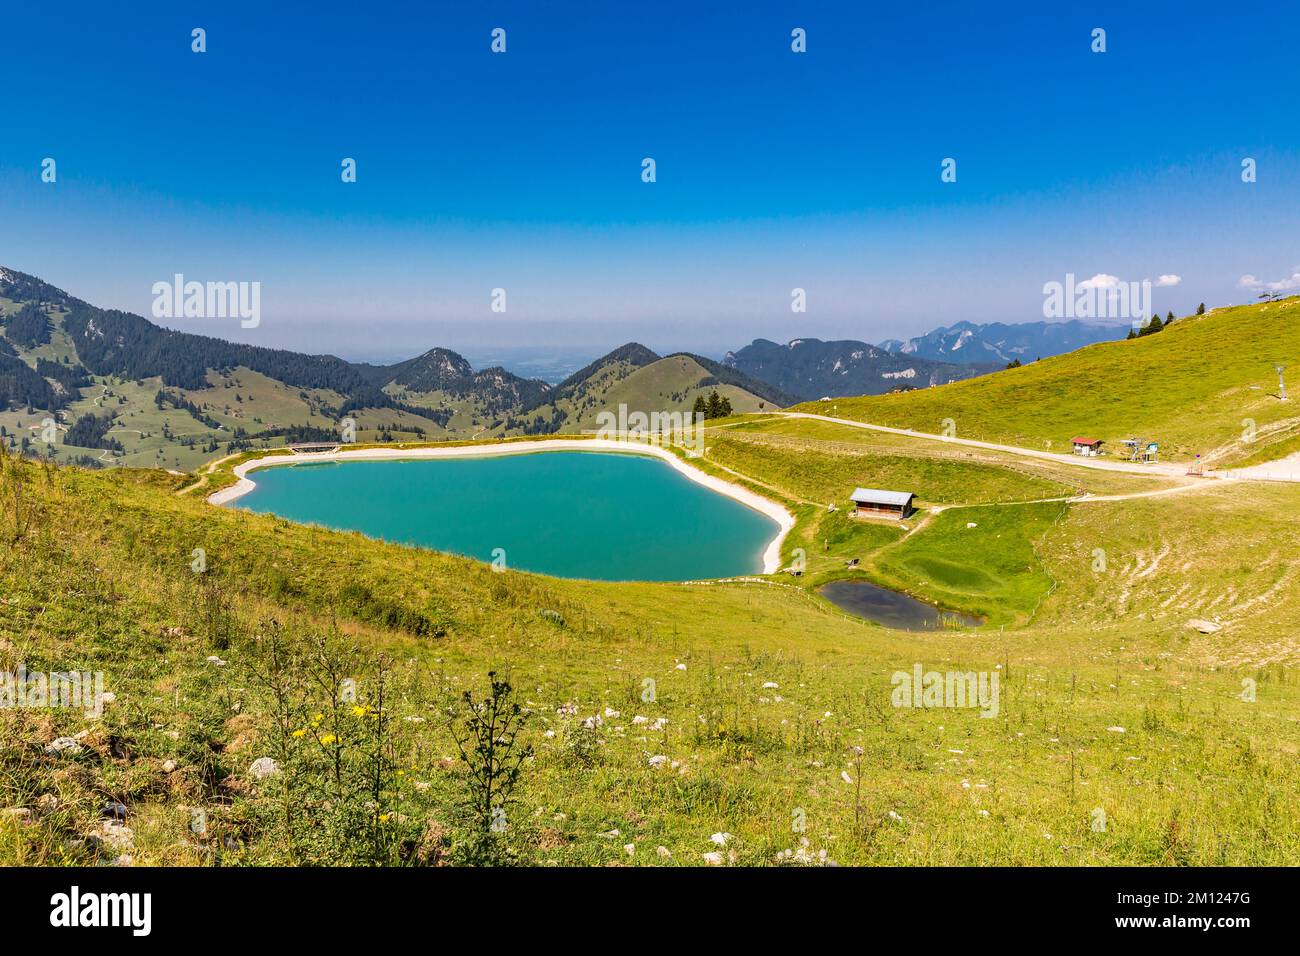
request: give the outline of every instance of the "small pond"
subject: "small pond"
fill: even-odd
[[[893,629],[916,631],[938,629],[947,626],[975,627],[984,623],[981,618],[935,607],[903,594],[860,579],[832,581],[819,589],[820,594],[843,611]]]

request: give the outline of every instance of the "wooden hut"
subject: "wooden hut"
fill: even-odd
[[[913,510],[912,502],[915,496],[911,492],[858,488],[853,491],[850,497],[855,506],[854,514],[866,516],[883,516],[901,519],[907,517]]]

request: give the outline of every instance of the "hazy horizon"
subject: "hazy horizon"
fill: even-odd
[[[1258,36],[1288,34],[1297,14],[1249,2],[1191,20],[1107,3],[1079,17],[1023,3],[978,10],[960,5],[869,11],[834,3],[807,12],[765,2],[704,11],[682,4],[652,10],[498,5],[492,9],[314,10],[311,17],[276,17],[247,2],[198,13],[145,2],[130,23],[107,8],[79,11],[77,31],[63,30],[61,9],[28,5],[6,14],[11,36],[59,35],[66,48],[55,71],[40,44],[11,44],[5,56],[13,103],[0,149],[0,262],[41,277],[94,304],[151,316],[152,284],[181,272],[190,280],[260,282],[263,318],[255,329],[216,319],[170,319],[160,324],[253,344],[350,357],[412,356],[438,345],[464,353],[550,348],[595,354],[626,341],[717,356],[757,338],[904,339],[956,321],[1021,323],[1043,319],[1043,284],[1072,275],[1154,282],[1157,313],[1252,300],[1260,290],[1300,288],[1300,240],[1294,228],[1300,172],[1300,131],[1285,123],[1291,85],[1284,59],[1258,56]],[[1214,77],[1186,49],[1214,36]],[[1089,48],[1095,27],[1108,31],[1104,54]],[[507,30],[506,52],[491,52],[494,28]],[[792,29],[806,30],[806,53],[792,50]],[[191,50],[193,28],[206,29],[204,52]],[[806,312],[791,312],[794,289],[805,290]],[[492,311],[494,289],[507,291],[506,312]],[[643,159],[655,159],[655,182],[642,181]],[[356,182],[342,181],[345,159],[356,160]],[[944,160],[955,160],[956,181],[940,178]],[[45,160],[56,161],[57,179],[42,179]]]

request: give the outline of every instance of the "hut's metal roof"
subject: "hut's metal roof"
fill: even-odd
[[[876,489],[856,488],[849,498],[856,503],[882,504],[896,506],[907,506],[914,497],[914,493]]]

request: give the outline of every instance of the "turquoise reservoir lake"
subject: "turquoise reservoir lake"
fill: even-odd
[[[762,552],[780,530],[775,520],[685,477],[664,461],[638,454],[551,451],[535,453],[469,458],[328,462],[264,468],[250,473],[257,487],[237,501],[240,507],[300,522],[359,532],[375,538],[460,554],[491,563],[495,549],[503,549],[506,567],[564,577],[603,580],[673,581],[762,572]]]

